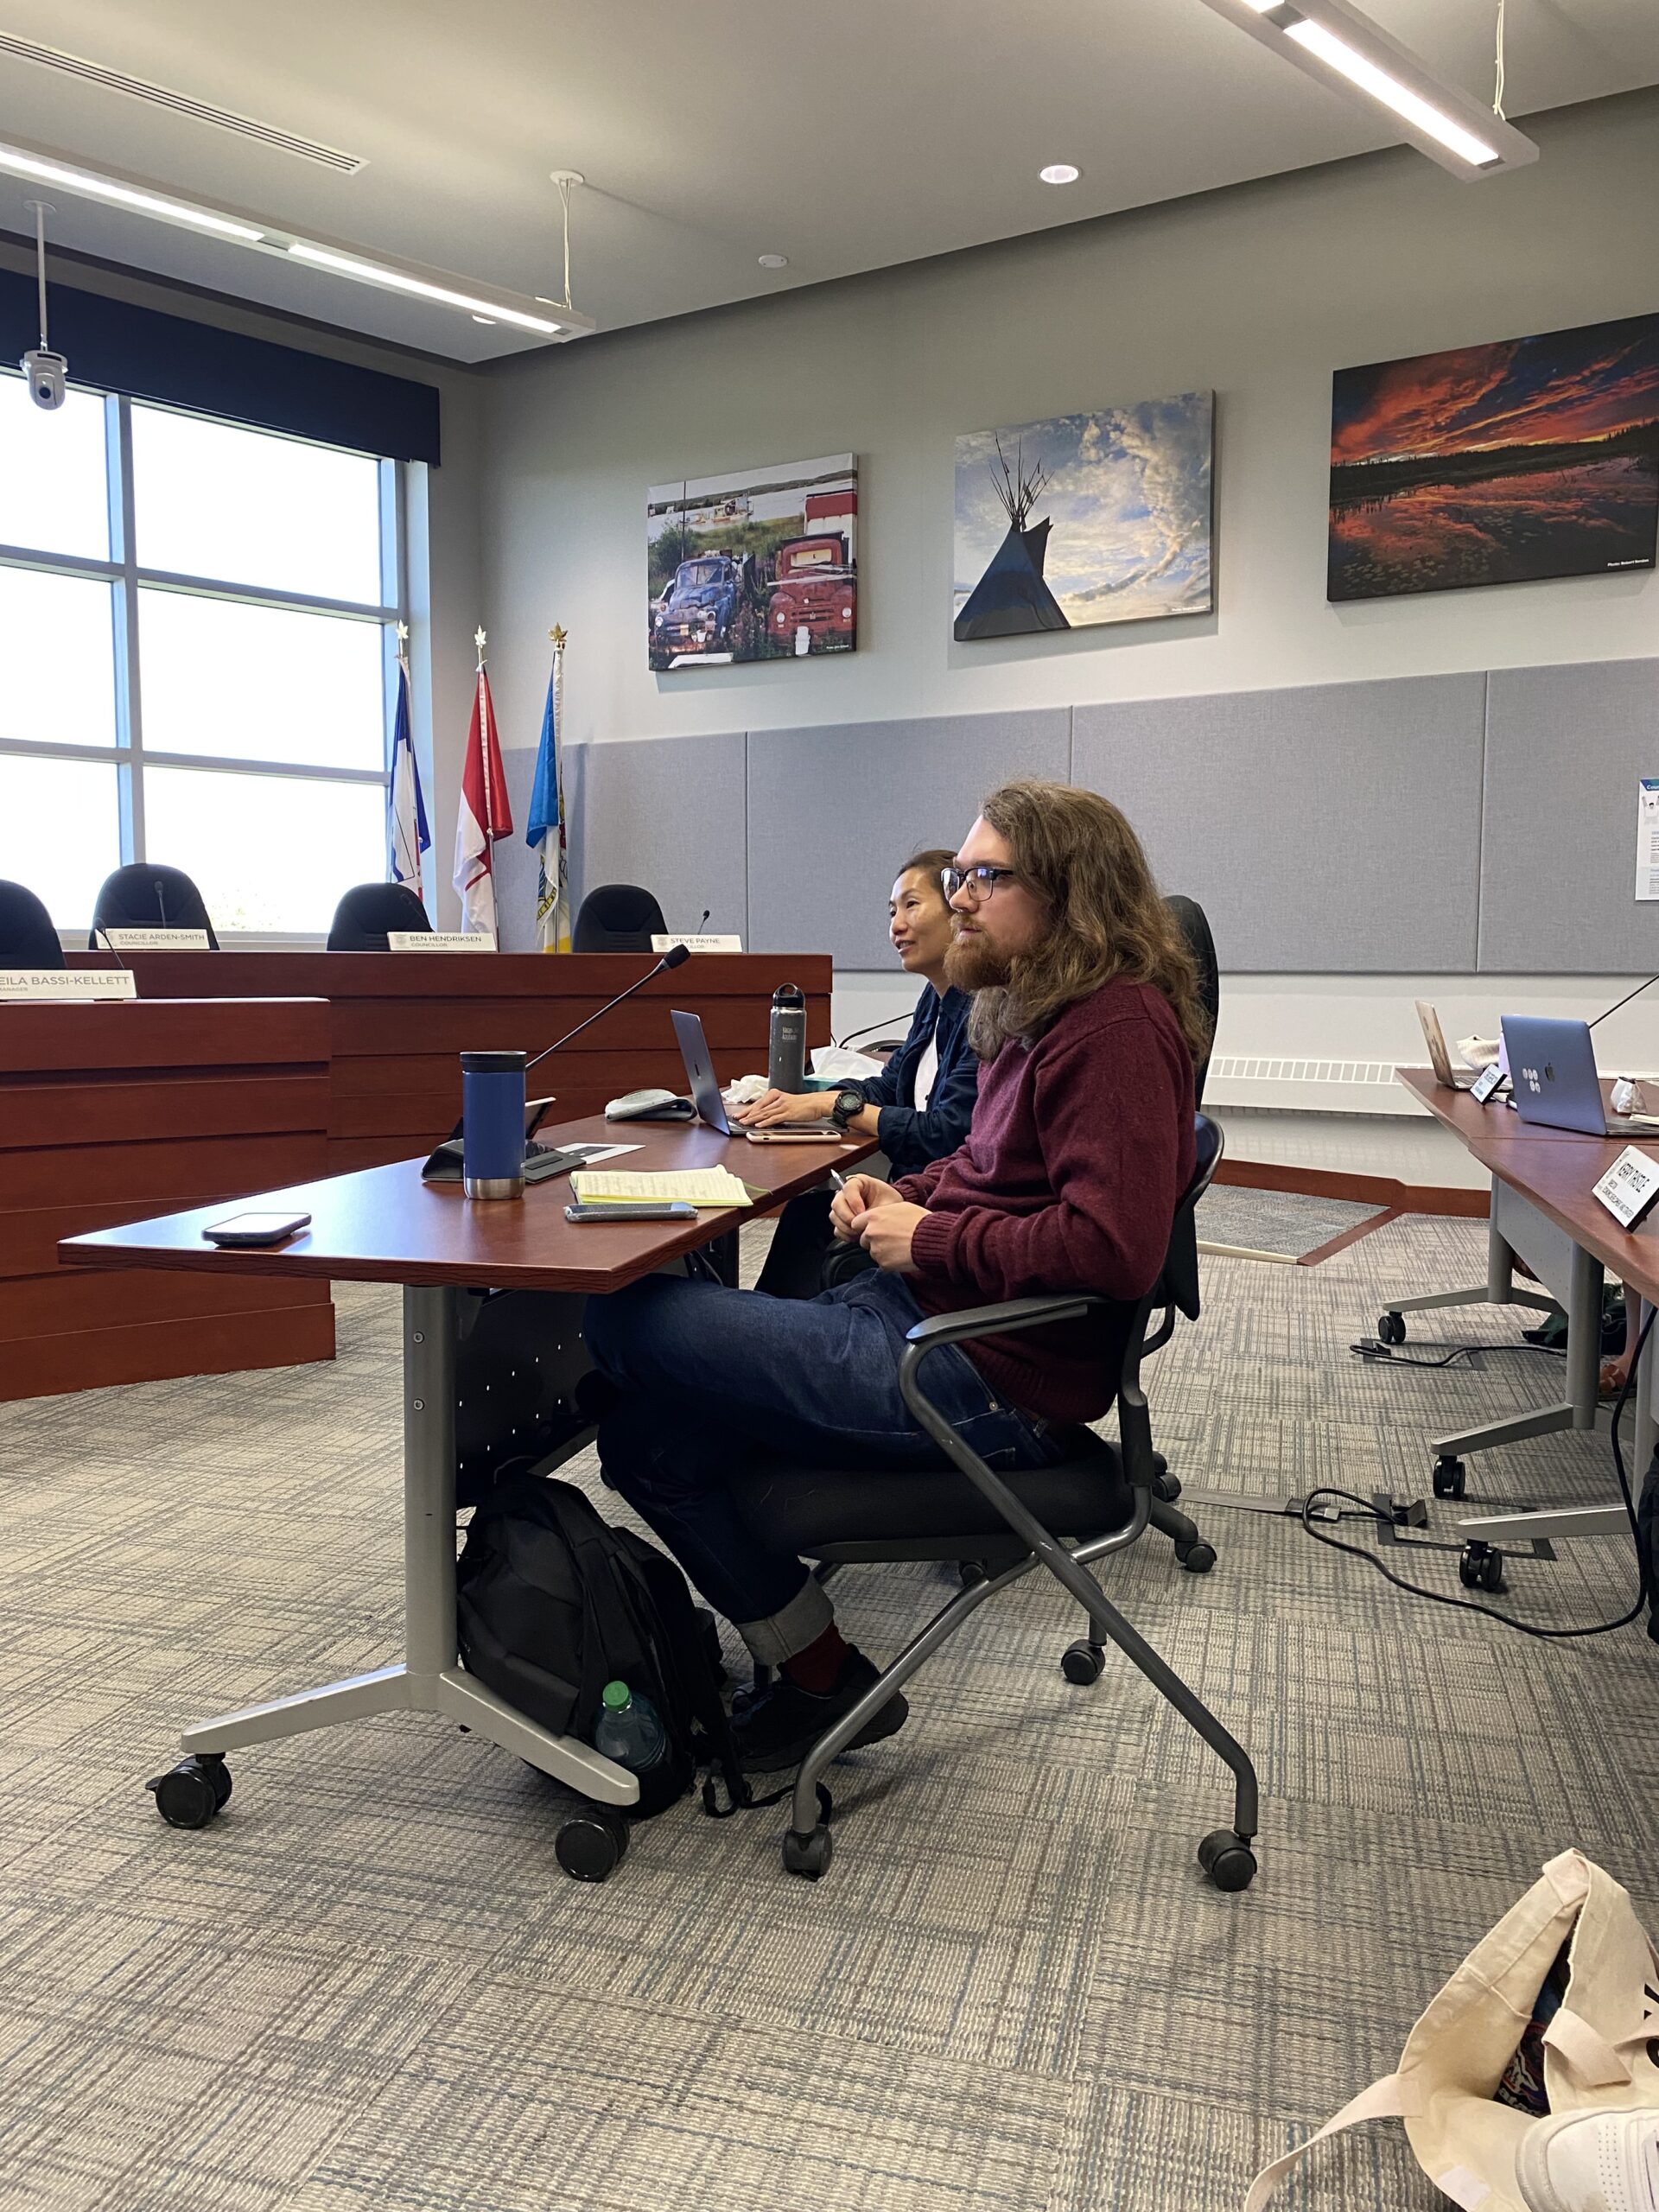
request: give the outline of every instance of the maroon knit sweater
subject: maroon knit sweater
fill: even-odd
[[[895,1185],[903,1198],[928,1209],[914,1234],[912,1289],[927,1314],[1046,1293],[1080,1291],[1131,1304],[1150,1289],[1165,1259],[1175,1207],[1195,1168],[1192,1063],[1167,1000],[1154,987],[1116,981],[1068,1007],[1034,1046],[1010,1043],[982,1070],[969,1135],[959,1151]],[[1097,1419],[1111,1406],[1128,1321],[1128,1303],[1077,1321],[964,1346],[993,1389],[1030,1413],[1067,1422]]]

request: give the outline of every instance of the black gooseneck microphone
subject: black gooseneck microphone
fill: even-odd
[[[1611,1006],[1606,1008],[1586,1026],[1592,1030],[1602,1021],[1630,1002],[1659,979],[1659,975],[1649,978]]]
[[[702,931],[710,918],[712,909],[705,908],[694,934],[699,934]]]
[[[683,943],[672,947],[659,958],[650,970],[563,1036],[526,1063],[526,1074],[543,1059],[561,1048],[660,974],[677,968],[690,957],[689,948]]]
[[[164,889],[162,879],[158,876],[156,880],[155,887],[156,891],[161,925],[164,927],[168,926],[165,908]]]

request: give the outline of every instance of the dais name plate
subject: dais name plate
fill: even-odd
[[[92,1002],[96,1001],[137,1000],[137,980],[129,969],[76,969],[58,970],[0,969],[0,1002]]]
[[[735,934],[692,933],[683,935],[655,933],[651,938],[651,948],[654,953],[661,955],[683,944],[690,953],[741,953],[742,950],[741,937]]]
[[[391,931],[388,933],[388,946],[392,952],[490,952],[495,950],[493,939],[486,933],[442,931],[412,932]]]

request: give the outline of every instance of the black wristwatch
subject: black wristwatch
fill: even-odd
[[[849,1086],[837,1091],[830,1117],[839,1130],[844,1133],[849,1123],[863,1109],[867,1103],[861,1090]]]

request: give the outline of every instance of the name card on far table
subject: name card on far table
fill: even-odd
[[[494,942],[487,933],[443,931],[411,932],[391,931],[388,933],[389,949],[395,952],[491,952],[495,950]]]
[[[1595,1195],[1623,1228],[1633,1228],[1659,1194],[1659,1160],[1634,1147],[1627,1147],[1593,1187]]]
[[[118,952],[154,950],[207,950],[211,948],[207,930],[200,928],[153,926],[99,928],[97,937],[109,948]]]
[[[736,934],[690,933],[680,935],[658,933],[652,936],[650,947],[657,955],[664,953],[681,944],[691,953],[741,953],[741,938]]]
[[[88,1002],[113,1000],[137,1000],[137,981],[130,970],[85,969],[46,970],[0,969],[0,1002]]]

